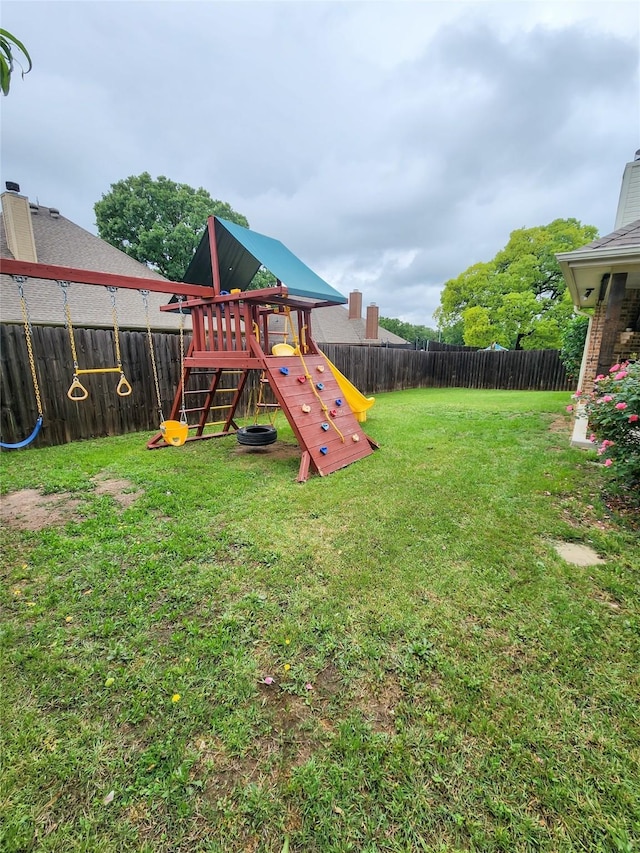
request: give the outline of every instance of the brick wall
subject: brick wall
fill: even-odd
[[[621,308],[619,332],[617,337],[614,352],[614,362],[640,357],[640,289],[627,289]],[[584,377],[582,385],[584,391],[589,392],[593,387],[593,380],[597,374],[600,351],[607,310],[607,303],[603,301],[597,305],[592,320]],[[625,333],[626,328],[632,328],[632,334]]]

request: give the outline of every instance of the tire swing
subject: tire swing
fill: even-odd
[[[245,446],[267,446],[274,443],[277,438],[277,430],[272,425],[263,425],[255,424],[239,428],[236,434],[238,443]]]

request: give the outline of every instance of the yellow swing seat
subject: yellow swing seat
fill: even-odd
[[[188,436],[188,430],[189,428],[187,423],[175,420],[166,420],[161,423],[160,428],[164,441],[168,444],[178,447],[184,444]]]
[[[275,356],[287,356],[296,354],[296,349],[290,345],[285,343],[280,343],[272,346],[272,354]]]

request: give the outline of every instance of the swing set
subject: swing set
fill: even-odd
[[[312,471],[323,477],[372,453],[377,444],[362,431],[360,413],[348,394],[358,391],[341,376],[318,347],[311,334],[311,310],[348,301],[298,259],[280,242],[212,215],[181,283],[1,258],[0,263],[4,274],[68,283],[106,286],[111,296],[115,365],[110,367],[80,367],[66,288],[62,286],[66,327],[73,360],[73,378],[67,396],[77,403],[89,397],[81,377],[94,373],[118,373],[117,396],[126,397],[133,391],[123,371],[116,304],[116,288],[135,289],[142,293],[160,429],[147,444],[148,449],[182,445],[187,442],[238,434],[242,428],[235,420],[250,373],[259,373],[256,414],[283,412],[302,451],[297,481],[304,482]],[[169,296],[161,311],[180,312],[180,380],[167,418],[164,411],[147,297],[151,291]],[[42,412],[27,308],[23,301],[24,324],[39,415],[32,435],[12,447],[25,446],[33,441],[42,426]],[[247,289],[261,265],[270,270],[277,283],[258,290]],[[191,315],[191,340],[185,347],[184,312]],[[274,331],[275,315],[285,316],[285,333]],[[268,402],[264,394],[268,386],[276,402]]]

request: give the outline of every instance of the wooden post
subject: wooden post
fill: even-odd
[[[609,291],[606,315],[603,326],[597,373],[607,375],[609,370],[615,359],[615,346],[620,330],[621,309],[626,292],[627,272],[622,273],[616,273],[612,275]]]

